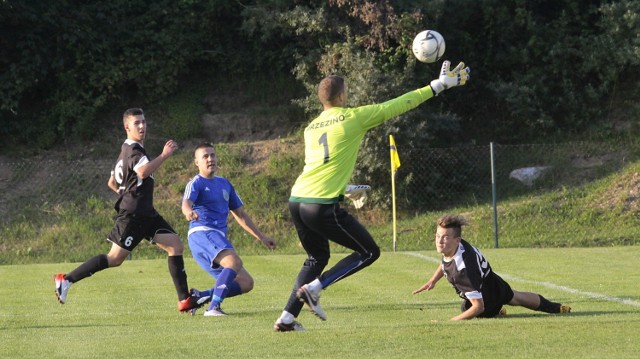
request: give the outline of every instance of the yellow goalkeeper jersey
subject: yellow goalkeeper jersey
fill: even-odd
[[[305,146],[305,165],[302,172],[293,185],[289,201],[295,202],[329,204],[338,202],[343,198],[346,186],[354,170],[361,141],[368,130],[390,119],[416,107],[433,96],[431,88],[426,86],[380,104],[376,104],[352,108],[334,107],[324,111],[306,127],[304,132]]]

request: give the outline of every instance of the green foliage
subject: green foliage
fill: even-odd
[[[185,75],[199,77],[213,69],[244,78],[259,73],[269,80],[293,70],[310,96],[292,94],[310,115],[319,109],[312,97],[318,80],[329,72],[339,73],[353,83],[352,105],[387,99],[424,84],[437,75],[438,65],[417,64],[410,52],[410,41],[418,30],[426,28],[438,29],[447,39],[446,59],[464,60],[472,67],[472,81],[463,89],[440,96],[430,108],[416,111],[422,118],[435,117],[434,121],[457,122],[461,131],[446,134],[442,141],[519,141],[564,136],[606,123],[616,109],[612,104],[619,98],[638,98],[640,57],[638,3],[628,0],[610,2],[567,0],[551,4],[543,1],[447,1],[364,1],[337,0],[302,4],[294,1],[258,0],[243,3],[211,0],[145,2],[117,0],[109,2],[90,1],[82,4],[5,1],[0,4],[0,30],[9,35],[0,45],[6,56],[0,57],[0,133],[18,141],[28,139],[39,148],[48,148],[67,138],[89,139],[97,130],[95,118],[107,108],[119,104],[162,102],[179,91],[179,80]],[[198,131],[198,125],[181,123],[178,134],[187,137]],[[423,135],[428,144],[434,137],[431,123]]]
[[[180,75],[187,72],[190,65],[197,61],[211,58],[211,51],[226,46],[226,33],[209,22],[226,13],[225,2],[211,1],[162,1],[149,3],[144,1],[117,0],[108,2],[92,1],[72,6],[65,2],[46,3],[2,1],[2,33],[14,35],[1,45],[9,56],[2,58],[0,109],[4,134],[16,135],[18,139],[28,138],[41,147],[48,147],[61,138],[77,137],[86,138],[96,130],[95,119],[98,112],[116,100],[128,102],[136,98],[143,98],[144,103],[160,100],[174,92]]]

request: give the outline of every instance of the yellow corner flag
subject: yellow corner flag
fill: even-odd
[[[398,153],[395,142],[393,136],[394,135],[389,135],[390,145],[390,150],[391,164],[392,174],[396,174],[397,168],[401,165]]]
[[[399,157],[393,135],[389,135],[390,147],[391,169],[392,198],[392,212],[393,220],[392,224],[393,232],[393,250],[395,253],[396,249],[397,232],[396,225],[396,209],[395,186],[395,176],[397,169],[401,165]]]

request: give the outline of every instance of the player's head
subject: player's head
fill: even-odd
[[[146,122],[143,110],[140,108],[130,108],[125,111],[123,115],[123,123],[128,139],[135,140],[133,141],[141,142],[144,140],[146,133]]]
[[[215,149],[212,144],[207,142],[203,142],[196,147],[194,153],[194,162],[198,168],[200,175],[208,178],[212,178],[215,173],[217,169],[217,159]]]
[[[343,78],[335,75],[330,76],[326,77],[320,82],[318,89],[318,96],[323,106],[328,107],[343,107],[346,103],[346,85]]]
[[[437,252],[442,254],[446,257],[452,257],[456,252],[461,239],[462,231],[462,226],[469,224],[465,216],[448,214],[441,217],[437,220],[437,227],[435,239],[435,243]]]

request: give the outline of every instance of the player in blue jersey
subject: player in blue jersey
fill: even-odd
[[[204,312],[204,316],[225,316],[226,314],[220,307],[224,299],[249,292],[253,288],[254,282],[252,277],[244,267],[241,259],[227,237],[228,228],[227,223],[230,212],[243,229],[262,242],[268,248],[273,250],[276,246],[275,241],[260,231],[243,207],[243,203],[230,182],[225,178],[214,175],[217,168],[217,159],[214,147],[209,143],[202,143],[196,147],[194,157],[195,163],[199,170],[199,174],[189,181],[186,186],[182,202],[182,213],[189,222],[188,243],[193,257],[201,268],[215,278],[216,282],[214,287],[205,291],[193,291],[203,298],[210,297],[211,303],[208,310]]]
[[[123,125],[128,137],[122,146],[120,155],[108,181],[108,186],[120,196],[115,205],[117,215],[113,229],[106,239],[112,243],[109,253],[95,256],[89,259],[68,274],[61,273],[54,275],[55,291],[59,303],[64,304],[71,285],[102,270],[121,265],[139,243],[145,238],[167,252],[169,271],[179,298],[178,311],[189,312],[204,304],[206,299],[191,295],[188,287],[183,258],[183,243],[173,229],[154,208],[153,201],[154,182],[153,173],[179,147],[174,140],[167,141],[161,154],[153,160],[149,158],[143,145],[147,130],[147,125],[143,110],[139,108],[133,108],[125,111],[123,115]]]
[[[437,220],[437,229],[435,239],[436,249],[443,257],[442,261],[428,282],[413,292],[414,294],[433,289],[435,285],[442,277],[446,277],[457,293],[463,300],[460,314],[453,317],[452,320],[458,320],[471,319],[476,317],[489,318],[506,313],[502,305],[521,306],[532,310],[550,313],[570,313],[571,307],[552,302],[538,294],[513,290],[507,282],[494,272],[485,257],[478,249],[462,239],[462,226],[469,224],[464,216],[456,215],[445,215]]]
[[[307,254],[307,258],[298,274],[284,310],[274,324],[274,330],[280,332],[303,330],[302,326],[296,321],[304,302],[319,319],[326,320],[326,315],[319,302],[320,291],[372,264],[380,255],[380,250],[370,233],[340,205],[355,167],[360,144],[367,131],[394,117],[413,109],[448,88],[464,85],[469,78],[469,70],[462,62],[451,70],[449,61],[444,61],[439,76],[428,85],[383,103],[351,108],[346,107],[347,99],[347,86],[340,76],[330,76],[323,79],[318,86],[318,95],[324,111],[304,129],[305,149],[305,164],[302,172],[294,183],[289,200],[289,210],[300,241]],[[354,251],[324,272],[330,257],[330,241]]]

